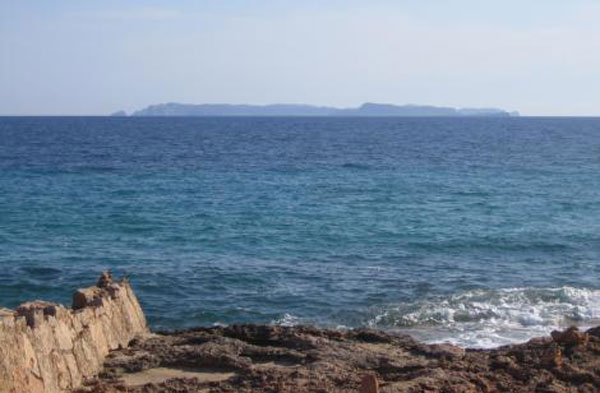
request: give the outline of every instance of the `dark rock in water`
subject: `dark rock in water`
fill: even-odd
[[[551,335],[554,341],[562,345],[569,346],[586,345],[589,340],[588,334],[579,331],[577,327],[571,327],[563,332],[557,331],[552,331]]]
[[[600,326],[589,329],[586,333],[589,335],[596,336],[596,337],[600,337]]]

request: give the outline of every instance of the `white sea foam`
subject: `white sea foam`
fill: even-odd
[[[291,314],[287,313],[286,313],[280,318],[272,321],[271,323],[272,325],[283,326],[294,326],[300,324],[301,320],[297,317]]]
[[[443,342],[471,348],[490,348],[508,344],[524,342],[533,337],[548,335],[552,330],[565,328],[572,325],[577,325],[584,329],[600,324],[600,290],[566,287],[558,288],[516,288],[489,290],[473,290],[446,297],[435,298],[416,302],[391,305],[379,308],[367,322],[368,327],[402,331],[428,343],[438,343]],[[286,313],[279,318],[270,322],[274,325],[285,326],[293,326],[306,323],[335,326],[339,329],[348,329],[348,325],[341,324],[336,320],[331,321],[323,320],[317,321]]]
[[[584,289],[569,287],[559,288],[520,288],[470,291],[445,298],[386,307],[367,323],[372,327],[398,329],[409,333],[427,342],[447,342],[463,346],[485,348],[526,341],[535,336],[547,335],[553,330],[572,325],[585,327],[597,324],[600,320],[600,290]]]

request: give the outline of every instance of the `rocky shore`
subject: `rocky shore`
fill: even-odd
[[[286,327],[248,325],[235,325],[227,327],[200,328],[188,331],[156,335],[132,342],[128,348],[112,352],[106,361],[103,374],[76,393],[98,393],[127,392],[131,393],[178,392],[295,392],[401,392],[405,393],[428,392],[450,393],[455,392],[587,392],[600,392],[600,327],[583,333],[574,328],[522,344],[491,350],[470,350],[447,345],[424,345],[407,336],[371,330],[336,331],[306,326]]]
[[[131,287],[127,281],[115,282],[108,273],[103,273],[96,286],[78,290],[74,293],[72,307],[38,300],[23,304],[15,310],[0,309],[0,393],[63,393],[79,386],[102,371],[104,360],[111,350],[126,347],[133,338],[147,335],[148,331],[144,314]]]
[[[235,325],[224,327],[206,327],[177,332],[149,333],[134,295],[126,281],[115,283],[105,274],[96,287],[77,291],[72,308],[37,302],[13,312],[5,311],[0,323],[0,393],[114,393],[119,392],[140,393],[254,392],[258,393],[295,392],[358,392],[362,393],[391,392],[415,393],[420,392],[459,393],[478,392],[587,392],[600,392],[600,327],[583,332],[573,328],[525,343],[488,350],[465,349],[449,345],[428,345],[420,343],[406,335],[361,329],[345,331],[324,329],[308,326],[287,327],[258,325]],[[88,355],[93,358],[95,367],[84,367]],[[19,344],[23,338],[35,344],[27,348]],[[10,358],[22,361],[14,365]],[[130,338],[124,346],[123,338]]]

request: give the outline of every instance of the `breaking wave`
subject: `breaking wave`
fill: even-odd
[[[298,317],[288,313],[285,313],[284,315],[277,319],[271,321],[272,326],[273,325],[282,326],[294,326],[302,323],[302,320]]]
[[[600,319],[600,290],[584,289],[569,287],[559,288],[519,288],[488,290],[474,290],[448,297],[385,307],[367,322],[370,327],[403,331],[427,342],[445,342],[467,347],[486,348],[526,341],[535,336],[547,335],[553,330],[572,325],[586,327],[598,323]]]

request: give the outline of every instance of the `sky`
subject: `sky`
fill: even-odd
[[[104,115],[119,110],[131,111],[162,102],[255,104],[290,103],[351,107],[367,102],[434,105],[458,107],[494,107],[518,111],[526,115],[600,115],[600,0],[304,0],[300,1],[282,0],[0,0],[0,115]]]

